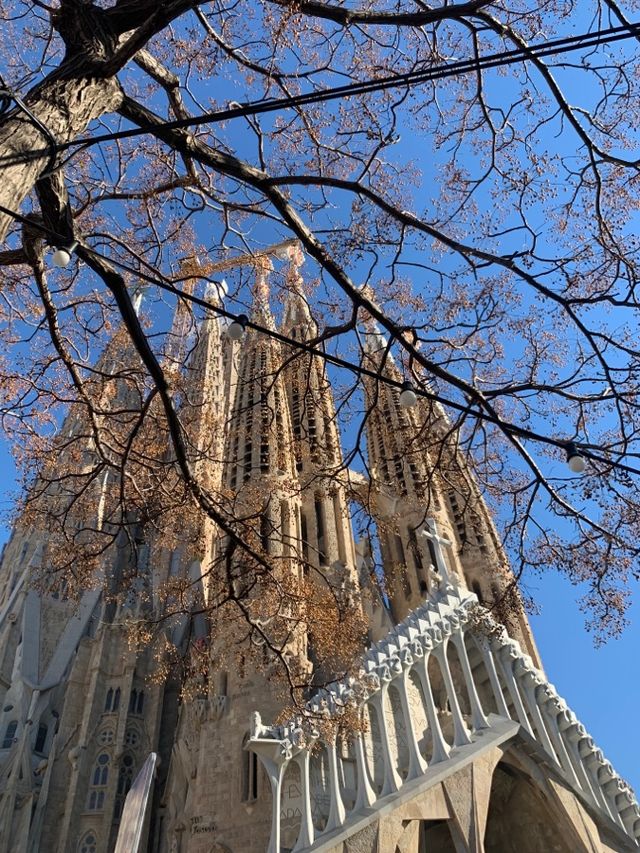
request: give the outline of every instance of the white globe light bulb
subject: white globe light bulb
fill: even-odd
[[[568,461],[568,466],[572,473],[580,474],[584,472],[586,468],[586,462],[585,458],[577,454],[569,457]]]
[[[69,263],[71,258],[71,254],[67,249],[63,248],[58,248],[54,253],[52,259],[53,264],[58,268],[65,268]]]
[[[400,406],[408,408],[413,407],[417,404],[418,398],[413,389],[409,383],[406,383],[399,397]]]

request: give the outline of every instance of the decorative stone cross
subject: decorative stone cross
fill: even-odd
[[[453,580],[446,564],[441,546],[450,546],[451,542],[447,539],[439,535],[435,520],[431,518],[427,518],[424,526],[420,532],[433,543],[433,551],[435,558],[437,571],[442,581],[446,585],[451,584]]]

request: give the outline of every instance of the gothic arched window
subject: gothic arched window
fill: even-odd
[[[91,787],[88,799],[87,808],[92,811],[102,810],[104,804],[105,790],[108,780],[110,761],[110,757],[108,753],[104,752],[97,756],[91,778]]]
[[[480,604],[484,604],[483,594],[482,593],[482,589],[480,584],[477,580],[472,582],[471,586],[473,591],[476,595],[480,603]]]
[[[131,786],[133,775],[134,760],[132,756],[126,753],[123,757],[120,769],[118,783],[118,794],[126,796]]]
[[[115,735],[113,729],[109,728],[100,731],[97,738],[98,742],[102,745],[108,745],[114,743]]]
[[[35,753],[42,753],[44,750],[47,738],[48,731],[48,727],[44,724],[40,724],[38,728],[34,749]]]
[[[139,732],[134,728],[127,728],[125,735],[125,745],[132,747],[136,747],[140,740]]]
[[[78,853],[96,853],[97,847],[96,834],[92,831],[86,833],[80,841],[78,847]]]
[[[141,714],[142,712],[144,701],[144,691],[135,688],[131,691],[129,703],[129,713],[134,714]]]
[[[99,811],[103,809],[104,801],[104,790],[93,790],[90,792],[87,809],[93,811]]]
[[[417,569],[423,569],[423,563],[422,556],[417,539],[415,526],[414,528],[411,524],[408,528],[408,535],[411,552],[413,556],[414,562]]]
[[[316,524],[318,555],[320,565],[326,565],[325,539],[325,519],[324,508],[321,496],[317,493],[314,497],[314,504]]]
[[[121,692],[120,688],[116,688],[115,691],[111,687],[107,692],[105,703],[105,712],[114,712],[118,710],[120,704],[120,700]]]
[[[101,753],[97,758],[92,779],[93,786],[106,786],[108,778],[108,771],[110,759],[109,755],[106,753]]]
[[[14,742],[18,724],[17,720],[11,720],[7,726],[3,740],[2,745],[2,749],[7,749],[11,747]]]
[[[129,754],[125,754],[121,761],[118,777],[118,782],[116,795],[115,810],[114,814],[115,818],[119,818],[122,813],[126,797],[132,785],[134,769],[134,760],[133,756]]]

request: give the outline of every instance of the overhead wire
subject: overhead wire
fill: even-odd
[[[380,372],[368,368],[361,363],[356,364],[301,340],[289,337],[276,330],[257,323],[249,317],[246,321],[246,327],[290,347],[320,358],[333,365],[347,370],[356,375],[366,377],[401,391],[403,387],[403,380],[396,380]],[[417,396],[450,408],[465,416],[470,415],[498,427],[508,434],[565,450],[567,446],[567,441],[546,436],[496,417],[478,408],[471,409],[470,404],[463,404],[415,384],[413,389]],[[177,297],[230,320],[237,320],[238,314],[200,297],[182,290],[168,281],[138,270],[115,258],[107,257],[84,243],[82,248],[102,260]],[[581,454],[592,461],[640,476],[640,470],[621,462],[610,459],[593,452],[590,448],[580,442],[579,449]],[[43,224],[34,221],[0,204],[0,212],[47,235],[51,240],[59,243],[65,239]],[[390,353],[392,343],[388,342],[385,357]]]
[[[361,364],[356,364],[310,344],[287,336],[275,330],[261,325],[245,315],[244,326],[292,348],[297,349],[322,359],[326,362],[345,369],[357,375],[367,377],[400,391],[406,386],[403,379],[396,380],[378,371],[372,370]],[[546,444],[565,450],[568,444],[565,440],[548,437],[498,418],[480,409],[471,409],[469,404],[463,404],[445,397],[441,394],[412,384],[412,390],[420,397],[450,408],[464,415],[471,415],[499,427],[512,435]],[[107,260],[115,266],[187,301],[227,319],[237,320],[238,314],[178,288],[168,282],[142,273],[118,260],[112,258]],[[640,474],[640,470],[605,458],[591,452],[584,445],[580,443],[580,453],[594,461],[609,465],[631,473]],[[392,349],[390,342],[384,351],[383,358],[387,357]],[[103,257],[94,250],[89,249],[96,257]]]
[[[34,125],[45,138],[47,142],[48,162],[41,176],[42,177],[54,170],[56,166],[56,159],[58,151],[58,144],[55,138],[51,132],[46,126],[30,109],[21,98],[14,90],[7,86],[0,74],[0,120],[0,124],[8,119],[12,112],[10,108],[12,100],[16,105],[16,110],[20,111],[26,115],[30,123]]]
[[[471,59],[457,61],[446,65],[368,80],[285,98],[263,99],[196,116],[153,124],[57,143],[38,120],[37,125],[49,142],[47,149],[0,157],[0,166],[17,165],[49,154],[51,167],[51,158],[67,149],[85,147],[105,142],[134,137],[159,130],[180,129],[334,100],[346,97],[442,79],[448,77],[522,62],[530,58],[539,58],[620,41],[640,35],[640,23],[633,23],[557,39]],[[402,389],[402,382],[309,345],[262,326],[249,319],[246,325],[259,333],[267,335],[287,345],[310,353],[356,374],[368,376],[398,389]],[[465,414],[472,414],[497,425],[514,435],[563,448],[566,443],[500,420],[479,409],[475,410],[417,386],[415,393]],[[235,319],[235,314],[198,297],[180,290],[169,282],[148,275],[113,258],[105,258],[92,248],[85,246],[86,250],[124,270],[177,296],[230,319]],[[0,205],[0,210],[17,220],[48,233],[50,237],[60,240],[60,235]],[[632,467],[597,456],[581,445],[581,452],[592,459],[636,474],[640,472]],[[24,111],[24,105],[8,90],[3,96],[10,95]],[[7,106],[3,100],[4,118]]]
[[[157,123],[142,124],[137,127],[56,143],[54,152],[58,154],[71,148],[86,148],[100,143],[131,138],[160,130],[175,130],[228,121],[235,118],[252,116],[355,96],[403,86],[435,81],[449,77],[523,62],[531,58],[542,58],[563,53],[612,43],[640,36],[640,21],[627,24],[565,37],[464,60],[460,60],[441,66],[426,68],[380,78],[370,79],[303,94],[278,98],[262,99],[195,116]],[[54,150],[49,146],[45,149],[0,156],[0,166],[18,165],[37,159]]]

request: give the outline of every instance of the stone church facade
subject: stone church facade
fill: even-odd
[[[192,393],[201,412],[212,412],[226,429],[214,435],[193,423],[194,442],[220,463],[205,472],[209,484],[235,494],[239,511],[265,493],[266,550],[277,561],[294,542],[302,558],[295,569],[333,578],[367,616],[368,642],[354,677],[331,682],[303,633],[292,632],[288,653],[330,682],[310,695],[308,713],[279,724],[284,703],[265,668],[217,661],[199,695],[183,699],[177,682],[156,683],[153,653],[131,650],[126,625],[139,606],[134,593],[116,606],[91,589],[73,603],[57,590],[48,596],[28,583],[46,555],[46,534],[19,522],[4,550],[0,571],[0,853],[109,853],[114,850],[127,791],[150,752],[160,757],[140,849],[165,853],[244,853],[249,851],[351,853],[566,853],[638,850],[640,838],[640,810],[633,796],[545,675],[524,611],[515,602],[506,628],[483,605],[503,598],[512,578],[490,516],[472,476],[452,442],[446,460],[432,461],[424,437],[447,434],[447,421],[436,405],[402,406],[399,386],[365,380],[367,475],[344,466],[332,391],[324,362],[306,353],[292,359],[283,342],[247,330],[240,344],[225,332],[225,323],[212,314],[205,319],[188,366]],[[310,341],[317,332],[300,279],[301,252],[293,242],[278,247],[287,264],[287,296],[279,328],[270,309],[267,257],[257,264],[251,319],[298,342]],[[150,601],[155,587],[173,573],[185,573],[207,593],[206,564],[216,552],[216,532],[212,524],[205,537],[212,552],[192,561],[178,547],[168,555],[140,536]],[[375,323],[364,320],[360,329],[364,367],[399,382],[403,377]],[[349,505],[365,499],[373,515],[387,594],[380,594],[371,576],[374,559],[369,544],[355,539]],[[211,627],[201,617],[172,623],[172,640],[179,646],[188,630],[207,646]],[[129,558],[123,541],[108,569],[116,579]],[[345,736],[339,725],[348,713],[362,722]],[[134,356],[125,349],[103,354],[102,363]],[[218,626],[218,638],[234,628]],[[75,429],[72,414],[64,429]]]

